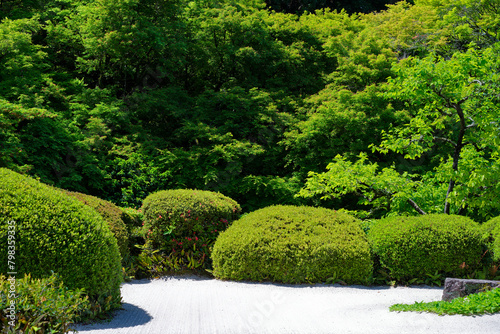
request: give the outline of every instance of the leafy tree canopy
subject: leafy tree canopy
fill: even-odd
[[[258,0],[165,1],[161,0],[53,0],[47,1],[3,0],[0,7],[0,165],[35,176],[46,183],[108,199],[120,205],[138,206],[149,193],[162,189],[186,187],[220,191],[236,199],[247,211],[271,204],[316,203],[314,197],[295,197],[304,184],[308,172],[319,173],[338,155],[335,164],[369,170],[371,181],[383,176],[399,182],[381,182],[382,192],[373,184],[350,190],[321,205],[353,208],[372,208],[374,215],[415,211],[415,205],[425,212],[446,212],[487,216],[497,209],[490,203],[496,193],[492,180],[496,165],[495,118],[497,107],[497,69],[498,9],[495,1],[444,1],[386,2],[367,1],[343,2],[266,2]],[[356,193],[367,195],[364,203],[356,204]]]
[[[493,200],[499,196],[495,175],[500,167],[498,157],[500,143],[498,139],[499,120],[498,77],[499,73],[498,46],[480,51],[470,50],[465,53],[457,53],[449,60],[431,56],[422,59],[410,58],[394,66],[395,75],[387,85],[385,95],[392,99],[402,101],[411,118],[406,125],[383,132],[382,144],[372,146],[374,150],[384,153],[396,152],[413,161],[417,159],[435,166],[432,170],[415,175],[397,172],[396,165],[378,172],[376,164],[368,163],[365,154],[353,165],[340,156],[328,166],[329,172],[319,174],[311,173],[305,188],[301,192],[301,196],[323,195],[326,199],[350,192],[356,192],[363,196],[362,204],[385,209],[387,214],[391,212],[393,203],[397,205],[396,213],[401,210],[401,199],[409,205],[408,209],[414,209],[420,213],[441,211],[447,213],[468,211],[472,214],[479,212],[486,216],[498,209],[498,202]]]

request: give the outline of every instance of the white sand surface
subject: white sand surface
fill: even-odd
[[[185,277],[178,276],[151,280],[138,280],[122,284],[123,310],[119,310],[110,322],[76,326],[80,334],[174,334],[208,334],[212,333],[225,334],[310,334],[347,334],[351,333],[368,334],[419,334],[500,334],[500,314],[479,316],[442,316],[426,313],[390,312],[388,307],[396,303],[413,303],[417,301],[433,301],[441,299],[442,289],[427,287],[375,287],[328,285],[291,285],[267,283],[229,282],[191,276]]]

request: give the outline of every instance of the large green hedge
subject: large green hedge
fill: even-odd
[[[346,214],[323,208],[284,206],[272,206],[250,213],[237,221],[218,237],[212,253],[215,277],[223,279],[260,281],[267,280],[291,283],[327,281],[329,279],[339,279],[349,283],[364,282],[368,279],[372,271],[372,262],[368,242],[358,220]]]
[[[482,253],[482,240],[478,224],[466,217],[453,215],[439,214],[431,214],[413,217],[391,217],[383,219],[373,225],[369,231],[368,236],[373,252],[378,258],[382,267],[387,270],[395,280],[406,280],[415,278],[424,279],[430,274],[440,273],[456,276],[464,275],[467,271],[471,271],[479,265]]]
[[[84,288],[89,297],[98,299],[109,295],[118,303],[120,299],[120,285],[122,276],[120,264],[120,258],[117,242],[103,218],[94,210],[77,200],[66,195],[61,191],[43,184],[35,180],[2,168],[0,172],[0,242],[6,246],[9,232],[15,229],[15,270],[19,276],[30,273],[33,278],[49,277],[53,272],[57,273],[67,288],[72,289]],[[0,251],[0,273],[12,272],[7,266],[7,247],[1,246]],[[14,224],[15,228],[8,228]]]
[[[117,206],[110,202],[93,196],[75,192],[65,191],[66,194],[77,199],[83,203],[95,209],[104,219],[108,224],[111,231],[117,240],[119,249],[122,259],[125,259],[129,254],[129,239],[128,230],[124,220],[128,218],[125,212]]]
[[[203,266],[207,268],[211,266],[208,260],[211,246],[215,241],[219,233],[227,228],[231,222],[239,217],[241,209],[237,202],[219,193],[206,191],[183,189],[161,191],[151,194],[144,200],[142,208],[145,225],[146,237],[146,245],[151,249],[163,251],[165,255],[172,255],[176,264],[172,269],[181,269],[185,268],[194,269]]]

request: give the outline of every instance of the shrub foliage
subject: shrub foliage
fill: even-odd
[[[483,234],[483,237],[489,249],[493,254],[493,259],[496,261],[500,261],[500,216],[491,219],[485,223],[481,226],[481,230]]]
[[[365,281],[371,274],[372,264],[368,242],[358,220],[346,214],[322,208],[287,206],[271,206],[248,214],[236,222],[218,237],[212,253],[214,268],[213,273],[218,278],[225,279],[262,281],[267,280],[290,283],[311,282],[319,282],[334,279],[339,279],[349,283]]]
[[[49,277],[54,271],[69,289],[85,289],[85,293],[96,299],[108,296],[118,303],[120,299],[120,288],[121,278],[120,257],[116,240],[101,216],[91,208],[58,190],[6,169],[0,169],[0,241],[6,246],[9,222],[15,221],[16,270],[19,275],[31,273],[33,278]],[[0,272],[9,272],[6,261],[0,261]],[[0,247],[0,258],[7,259],[7,247]]]
[[[127,228],[129,239],[129,249],[131,258],[135,257],[140,254],[140,250],[136,245],[143,245],[145,241],[144,238],[144,229],[143,216],[142,211],[132,208],[120,208],[123,213],[122,218]]]
[[[462,276],[467,272],[477,268],[481,259],[482,251],[482,244],[481,237],[477,223],[466,217],[453,215],[439,214],[431,214],[412,217],[390,217],[381,220],[370,229],[368,236],[373,252],[380,261],[382,268],[388,270],[390,275],[396,280],[425,279],[428,274],[433,274],[437,272],[457,276]]]
[[[71,329],[71,324],[76,320],[78,316],[89,308],[89,303],[82,289],[72,290],[67,289],[62,282],[58,281],[56,275],[53,275],[48,278],[40,279],[33,279],[28,273],[24,278],[15,280],[15,285],[16,299],[11,298],[11,281],[4,276],[0,274],[0,308],[6,312],[0,312],[0,323],[2,326],[1,334],[12,333],[68,333]],[[15,327],[8,325],[12,320],[9,309],[11,300],[15,300],[15,322]]]
[[[127,227],[124,220],[129,217],[119,207],[108,201],[89,195],[84,194],[82,193],[65,191],[65,193],[75,198],[96,210],[104,219],[108,224],[111,231],[117,240],[119,249],[122,259],[125,259],[129,254],[129,237]]]
[[[201,267],[210,268],[209,255],[210,249],[218,234],[227,228],[232,221],[238,218],[241,211],[240,205],[233,200],[219,193],[207,191],[178,189],[162,191],[149,195],[144,201],[142,209],[144,217],[146,236],[146,246],[149,250],[162,251],[164,255],[168,256],[171,269],[177,270],[182,269],[195,269]]]

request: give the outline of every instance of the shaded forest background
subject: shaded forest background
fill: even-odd
[[[1,1],[0,11],[0,166],[37,177],[46,183],[110,200],[119,205],[137,207],[148,194],[161,189],[190,188],[218,191],[239,201],[246,212],[273,204],[306,204],[365,211],[367,217],[378,217],[395,212],[412,212],[416,201],[425,212],[438,212],[445,199],[455,206],[450,211],[484,218],[498,214],[497,196],[500,191],[494,176],[498,166],[498,53],[500,6],[497,1],[452,0],[392,1],[345,1],[175,0],[97,0]],[[320,173],[338,156],[353,163],[359,157],[397,174],[381,175],[387,184],[377,188],[378,179],[368,180],[364,189],[324,185],[321,191],[301,192],[311,174]],[[466,130],[482,130],[460,142],[460,118],[444,120],[466,95],[465,109],[485,112],[464,117]],[[447,167],[454,155],[446,146],[476,146],[475,152],[460,151],[463,170]],[[451,171],[456,194],[454,201],[447,190],[436,183],[449,180]],[[465,64],[471,65],[460,78],[450,76]],[[464,175],[477,175],[477,183],[457,177],[459,171]],[[445,64],[433,78],[433,64]],[[424,109],[440,117],[421,116]],[[405,191],[389,191],[393,185],[402,189],[402,179]],[[412,125],[412,118],[429,126]],[[343,196],[321,196],[326,193],[339,193]],[[437,75],[451,73],[444,79]]]

